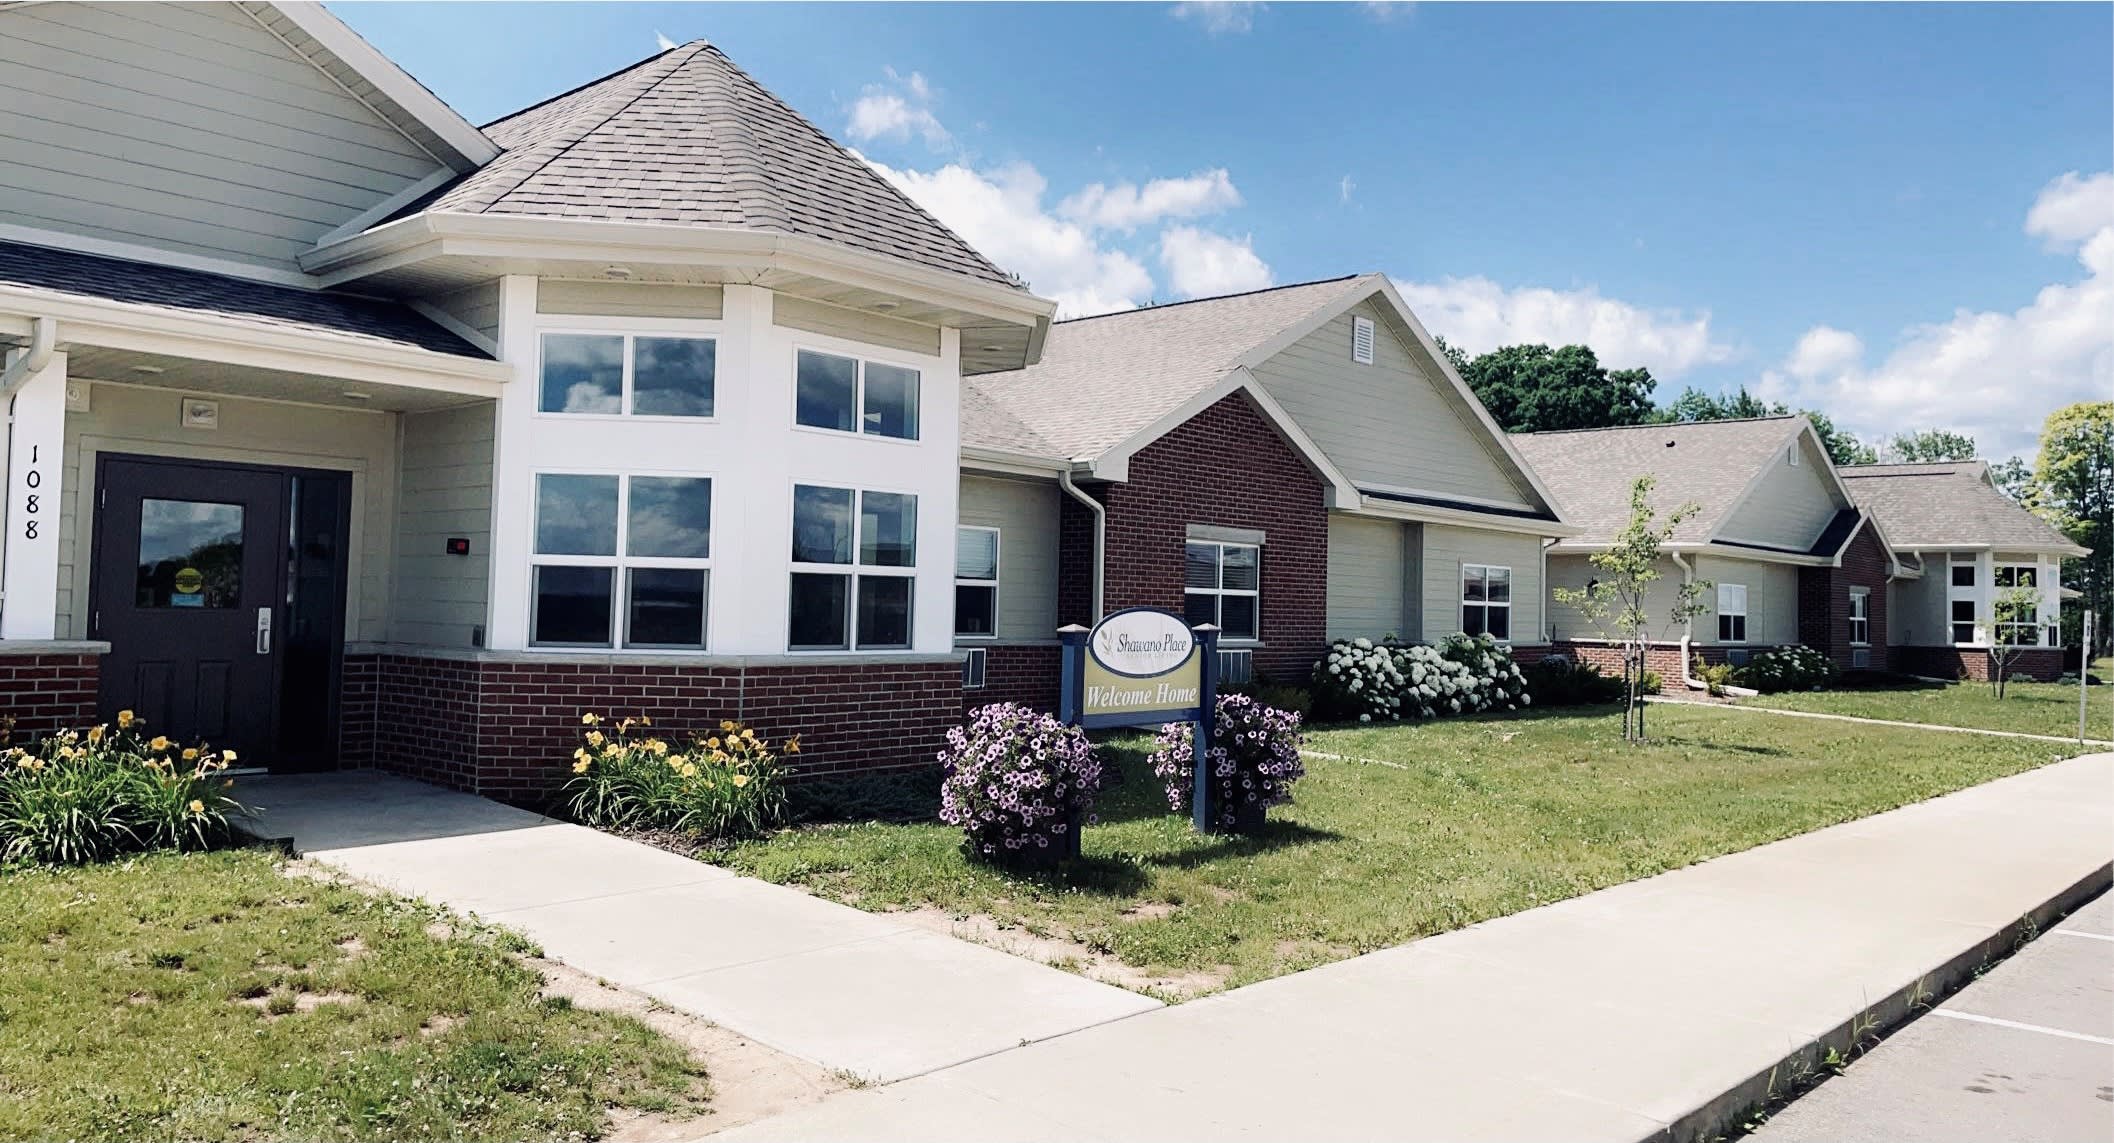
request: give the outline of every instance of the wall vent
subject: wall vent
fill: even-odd
[[[1752,653],[1751,649],[1741,648],[1727,650],[1727,662],[1733,666],[1745,666],[1749,663]]]
[[[1854,648],[1851,653],[1851,669],[1870,669],[1870,652],[1868,648]]]
[[[986,685],[987,651],[983,648],[968,648],[963,662],[962,685],[964,689],[981,689]]]
[[[1218,681],[1221,687],[1228,686],[1245,685],[1253,681],[1253,656],[1251,650],[1219,650]]]
[[[1351,352],[1354,362],[1369,365],[1374,363],[1374,350],[1375,328],[1372,320],[1362,316],[1354,316]]]

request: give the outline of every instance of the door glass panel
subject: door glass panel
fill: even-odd
[[[145,608],[235,608],[241,606],[244,507],[238,504],[142,498],[136,584],[136,605]]]

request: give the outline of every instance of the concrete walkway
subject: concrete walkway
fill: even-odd
[[[555,959],[709,1020],[787,1053],[874,1081],[899,1079],[1161,1006],[1154,1000],[1009,955],[819,899],[654,848],[404,778],[358,773],[240,779],[234,794],[263,811],[251,828],[270,837],[292,836],[296,852],[370,882],[508,926],[533,938]]]
[[[1380,1139],[1632,1141],[1709,1136],[1766,1090],[1772,1068],[1869,1012],[1889,1019],[1920,981],[1937,988],[2007,946],[2019,918],[2059,901],[2069,905],[2105,884],[2114,854],[2114,753],[2070,760],[1959,793],[1407,945],[1045,1041],[891,1086],[840,1094],[812,1107],[717,1135],[725,1140],[923,1140],[958,1137],[992,1141]]]

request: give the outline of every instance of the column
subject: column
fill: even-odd
[[[498,400],[495,422],[491,534],[491,559],[486,647],[516,651],[527,646],[529,634],[530,555],[533,521],[532,452],[530,445],[530,422],[538,397],[536,326],[537,278],[510,274],[500,279],[500,359],[513,365],[513,375]]]
[[[0,577],[0,639],[46,640],[56,638],[56,612],[59,583],[59,541],[64,445],[66,354],[54,352],[44,369],[30,376],[13,398],[9,431],[4,577]]]

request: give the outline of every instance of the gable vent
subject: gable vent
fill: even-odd
[[[1351,351],[1353,360],[1357,363],[1371,365],[1374,361],[1374,344],[1375,332],[1373,320],[1365,317],[1354,315]]]

